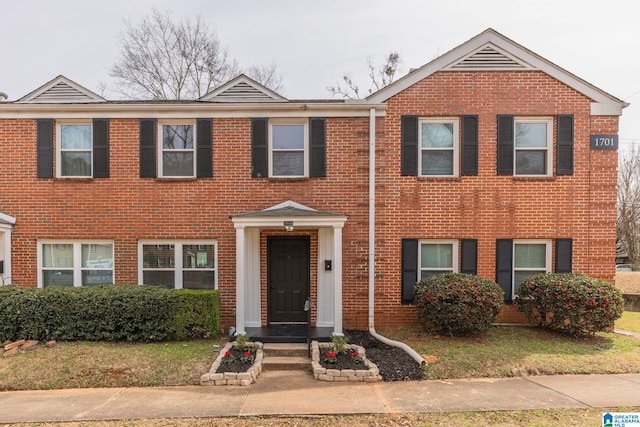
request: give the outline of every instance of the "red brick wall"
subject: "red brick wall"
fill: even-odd
[[[446,239],[478,238],[478,275],[495,280],[495,239],[500,238],[573,239],[573,270],[609,280],[613,278],[613,260],[615,256],[615,197],[617,152],[589,150],[590,133],[617,133],[618,117],[590,117],[590,100],[541,72],[439,72],[388,100],[387,117],[377,119],[376,202],[376,327],[416,322],[412,305],[401,305],[401,238]],[[319,210],[349,215],[343,233],[343,327],[366,329],[368,302],[368,118],[327,118],[327,178],[293,179],[251,179],[250,122],[249,118],[213,119],[213,179],[139,179],[139,125],[137,119],[111,119],[110,124],[110,179],[36,179],[36,120],[0,120],[0,154],[5,160],[0,170],[0,211],[17,219],[13,234],[13,281],[20,286],[35,286],[37,279],[36,239],[110,239],[115,242],[115,281],[120,284],[137,284],[137,242],[141,239],[215,239],[218,243],[219,287],[222,299],[223,326],[233,325],[232,310],[235,306],[235,232],[229,216],[259,210],[290,199]],[[479,116],[479,175],[447,179],[400,177],[400,116],[406,114],[428,117],[474,114]],[[517,116],[555,116],[559,114],[575,114],[574,175],[545,178],[518,178],[496,175],[496,114],[513,114]],[[502,321],[518,320],[512,308],[505,309]],[[312,280],[315,284],[316,264],[312,265]],[[312,241],[317,245],[317,234],[311,231]]]
[[[590,99],[541,72],[524,71],[519,72],[438,72],[388,100],[385,141],[378,141],[384,151],[380,155],[378,183],[387,190],[378,194],[377,237],[386,243],[378,252],[378,271],[382,277],[376,280],[376,322],[380,325],[393,325],[416,321],[412,305],[399,306],[401,295],[401,238],[440,239],[478,238],[478,275],[495,280],[495,243],[498,238],[527,239],[573,238],[573,270],[612,281],[615,252],[615,209],[617,153],[613,151],[594,151],[589,149],[589,136],[593,133],[617,133],[618,117],[590,117]],[[468,114],[479,115],[479,176],[463,176],[456,178],[420,178],[399,176],[401,115],[417,115],[423,117],[456,117]],[[559,114],[574,114],[574,173],[570,176],[554,176],[550,178],[520,178],[496,175],[496,123],[498,114],[512,114],[518,116],[555,116]],[[507,307],[500,321],[518,320],[518,313]],[[556,124],[554,119],[554,149],[550,152],[555,159]]]

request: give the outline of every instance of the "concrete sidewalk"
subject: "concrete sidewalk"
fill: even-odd
[[[483,379],[378,383],[333,383],[317,381],[307,374],[297,371],[285,372],[264,372],[255,384],[249,387],[227,386],[202,386],[143,388],[115,388],[38,391],[0,392],[0,423],[126,419],[147,418],[218,417],[264,415],[378,414],[412,412],[439,412],[505,410],[547,408],[613,407],[622,406],[640,407],[640,374],[539,376],[525,378]]]

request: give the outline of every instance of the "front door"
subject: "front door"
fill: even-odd
[[[268,265],[267,274],[269,323],[302,323],[307,322],[307,314],[304,310],[305,302],[309,295],[310,279],[310,241],[308,237],[290,237],[272,236],[267,239],[267,251]]]

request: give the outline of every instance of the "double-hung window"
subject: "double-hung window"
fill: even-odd
[[[520,118],[516,117],[514,123],[515,127],[514,138],[514,147],[515,151],[514,160],[515,175],[524,176],[547,176],[551,175],[552,169],[552,159],[551,152],[553,133],[553,118]]]
[[[87,178],[93,176],[92,161],[93,156],[92,123],[88,121],[86,122],[61,122],[57,123],[58,171],[57,176],[62,177]]]
[[[546,273],[551,271],[551,241],[543,240],[515,240],[513,243],[513,287],[512,289],[513,295],[517,295],[517,291],[521,283],[528,277],[532,275]]]
[[[197,241],[148,241],[139,243],[139,284],[158,286],[173,289],[217,289],[217,242],[208,240],[199,240]]]
[[[42,288],[52,286],[66,286],[73,287],[112,284],[114,283],[113,243],[108,241],[73,242],[61,241],[41,241],[38,245],[38,263],[39,269],[38,286]]]
[[[309,148],[308,133],[308,121],[282,121],[270,120],[269,144],[270,159],[269,163],[270,167],[269,177],[305,177],[309,176],[308,152]]]
[[[418,158],[420,175],[423,176],[449,177],[458,175],[458,134],[458,118],[425,118],[419,120],[419,154]]]
[[[158,163],[160,177],[190,178],[196,176],[196,139],[194,130],[195,124],[191,121],[172,121],[170,122],[159,122],[160,130],[158,134],[159,141],[158,146],[160,160]]]
[[[419,281],[438,274],[458,271],[458,243],[454,240],[421,240],[419,247]]]

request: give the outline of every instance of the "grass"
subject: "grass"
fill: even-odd
[[[495,328],[478,337],[458,338],[427,334],[418,327],[407,327],[386,329],[380,332],[385,336],[405,342],[420,353],[438,357],[438,362],[428,365],[426,369],[426,379],[441,379],[487,377],[492,378],[528,375],[633,373],[640,372],[640,340],[613,333],[599,333],[593,338],[572,338],[549,331],[531,327],[511,326]]]
[[[19,390],[73,388],[147,386],[179,385],[198,384],[201,374],[207,371],[214,359],[213,345],[220,342],[209,340],[160,343],[71,342],[60,342],[53,348],[47,349],[40,345],[35,350],[24,352],[8,358],[0,358],[0,390]]]
[[[625,311],[620,319],[615,322],[615,327],[619,329],[636,332],[640,332],[640,312],[633,312]]]
[[[635,294],[640,293],[640,272],[634,272],[616,272],[615,277],[615,286],[619,289],[624,293],[628,293]]]
[[[59,423],[45,423],[13,424],[14,427],[120,427],[127,426],[136,427],[167,426],[176,427],[205,427],[218,426],[241,427],[274,426],[317,426],[332,427],[336,425],[347,425],[351,427],[378,426],[421,426],[484,427],[492,426],[499,427],[516,425],[529,427],[550,426],[574,426],[578,425],[591,426],[602,425],[602,414],[604,410],[600,408],[570,409],[556,409],[504,411],[400,414],[378,415],[283,417],[211,418],[199,419],[194,418],[180,419],[130,420],[108,421],[90,421]],[[613,412],[637,412],[639,408],[613,408]]]

